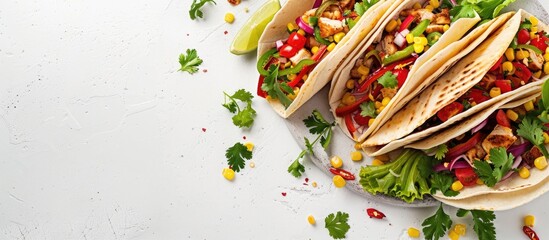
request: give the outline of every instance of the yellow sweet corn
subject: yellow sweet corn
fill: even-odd
[[[540,70],[538,71],[533,73],[533,76],[536,78],[540,78],[542,73],[542,71]]]
[[[254,144],[252,142],[248,142],[244,144],[246,147],[248,151],[252,152],[254,148]]]
[[[295,99],[297,96],[300,90],[300,88],[298,87],[294,87],[293,89],[294,93],[293,94],[289,94],[288,97],[289,98],[292,100],[296,100]]]
[[[307,218],[308,223],[312,225],[315,225],[316,221],[314,217],[315,216],[309,215]]]
[[[534,160],[534,164],[537,169],[542,170],[546,168],[548,164],[547,160],[546,160],[545,156],[542,156],[537,158]]]
[[[413,34],[407,34],[406,37],[407,43],[411,44],[412,43],[414,42],[414,38]]]
[[[391,100],[392,99],[388,97],[384,97],[381,103],[383,107],[384,106],[387,106]]]
[[[319,48],[320,47],[315,46],[314,45],[311,49],[312,54],[316,54],[318,52]]]
[[[317,182],[312,182],[312,187],[316,188],[317,186]]]
[[[535,217],[532,215],[526,215],[524,218],[524,224],[525,226],[534,227],[535,221]]]
[[[479,185],[484,185],[484,181],[482,179],[478,178],[476,181],[476,184]]]
[[[449,231],[448,236],[450,240],[459,240],[460,237],[458,233],[457,234],[454,230],[450,230],[452,231]]]
[[[434,8],[432,5],[427,5],[426,7],[425,5],[425,10],[430,11],[428,12],[432,12]]]
[[[301,29],[300,29],[296,32],[299,34],[303,36],[305,36],[305,31]]]
[[[384,110],[385,106],[381,106],[380,108],[376,109],[376,113],[379,114],[380,113]]]
[[[549,134],[548,134],[545,132],[543,132],[544,142],[544,144],[549,144]]]
[[[536,38],[537,38],[537,36],[536,32],[530,32],[530,37],[532,40]]]
[[[348,93],[347,93],[343,96],[342,103],[345,105],[350,105],[352,104],[356,101],[356,97]]]
[[[505,52],[506,59],[509,61],[513,61],[515,58],[515,54],[513,49],[512,48],[508,48]]]
[[[354,151],[352,152],[351,153],[351,160],[354,161],[361,161],[363,158],[363,156],[361,152],[359,151]]]
[[[334,185],[338,188],[341,188],[345,186],[346,184],[346,180],[342,177],[338,175],[336,175],[333,177],[333,181]]]
[[[453,182],[451,186],[451,189],[454,191],[459,191],[463,189],[463,184],[458,180],[454,182]]]
[[[374,159],[372,162],[373,167],[374,166],[377,166],[384,165],[384,161],[383,163],[382,161],[378,159]]]
[[[347,89],[353,89],[355,85],[355,81],[351,79],[352,80],[348,80],[345,85]]]
[[[534,109],[533,101],[529,101],[529,102],[524,103],[524,107],[526,111],[530,111]]]
[[[519,176],[524,179],[526,179],[530,176],[530,172],[528,168],[524,167],[520,168],[519,172]]]
[[[333,36],[335,42],[338,43],[341,41],[346,34],[343,32],[341,32],[336,34],[335,33],[334,38]]]
[[[414,43],[413,46],[415,53],[419,53],[418,54],[423,52],[424,50],[424,45]]]
[[[233,169],[228,168],[224,168],[222,172],[222,174],[226,180],[232,181],[234,179],[235,175],[235,173]]]
[[[537,33],[538,31],[538,27],[533,25],[532,24],[531,31],[533,33]]]
[[[382,102],[376,101],[374,104],[375,108],[377,109],[383,106]]]
[[[503,63],[502,66],[503,71],[509,73],[513,72],[514,68],[513,64],[509,61],[507,61]]]
[[[398,22],[394,19],[393,19],[385,26],[385,30],[388,32],[391,32],[395,30],[398,24]]]
[[[430,0],[429,2],[432,7],[433,5],[433,8],[438,8],[440,6],[440,2],[437,0]]]
[[[549,62],[546,62],[543,67],[543,71],[545,74],[549,74]]]
[[[363,65],[361,65],[357,70],[359,74],[364,75],[362,76],[367,76],[369,74],[370,70],[369,68]]]
[[[229,23],[233,23],[235,19],[235,18],[234,14],[229,12],[230,13],[226,13],[224,18],[225,22]]]
[[[507,118],[508,118],[513,121],[517,121],[518,117],[519,117],[517,113],[514,111],[510,109],[509,108],[506,112],[506,114]]]
[[[457,233],[458,235],[463,236],[466,234],[466,226],[463,224],[456,224],[454,227],[453,231]]]
[[[290,32],[292,32],[297,29],[297,26],[294,24],[290,22],[290,23],[287,24],[287,30]]]
[[[407,232],[409,237],[414,238],[419,238],[420,236],[420,231],[418,229],[411,227],[409,228],[408,228]]]
[[[332,52],[335,47],[337,45],[335,43],[331,43],[327,48],[327,51],[331,52],[331,50]]]
[[[530,21],[532,25],[533,26],[537,26],[539,22],[539,20],[534,16],[530,16]]]
[[[489,94],[491,98],[494,98],[500,95],[501,95],[501,89],[498,87],[495,87],[491,88],[491,89]]]
[[[361,150],[361,143],[360,142],[356,142],[354,146],[355,150]]]
[[[372,126],[375,120],[375,118],[370,118],[368,122],[368,126]]]
[[[443,31],[445,32],[449,30],[450,26],[447,24],[446,23],[443,27]]]
[[[517,60],[522,60],[529,57],[529,52],[521,49],[519,49],[518,51],[517,49],[515,56]]]
[[[343,162],[341,158],[338,156],[333,156],[330,160],[330,165],[331,163],[332,167],[337,168],[341,168],[343,166]]]
[[[549,53],[545,53],[544,56],[544,60],[547,62],[549,62]]]

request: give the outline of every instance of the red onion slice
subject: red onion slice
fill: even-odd
[[[394,34],[396,35],[394,41],[394,43],[400,47],[402,47],[406,44],[406,40],[404,36],[399,33]]]
[[[529,141],[525,141],[524,143],[518,145],[514,145],[510,147],[508,147],[510,148],[506,151],[512,154],[515,158],[517,158],[519,157],[531,147],[531,143]]]
[[[316,0],[314,3],[312,8],[315,9],[313,8],[317,8],[322,4],[323,0]]]
[[[471,166],[472,167],[471,163],[467,157],[467,156],[463,154],[461,155],[460,155],[451,161],[448,168],[449,168],[450,171],[454,169],[455,168],[459,168],[457,167],[458,165],[460,169],[461,168],[465,168],[463,166],[467,167]],[[468,164],[466,165],[462,165],[464,164],[460,163],[464,161],[459,161],[460,164],[455,165],[457,164],[459,159],[460,160],[462,159]]]
[[[477,126],[472,129],[471,132],[473,134],[479,131],[485,127],[487,125],[488,119],[486,119]]]
[[[309,34],[313,34],[314,30],[311,26],[304,22],[301,16],[298,16],[295,21],[298,26],[302,29]]]

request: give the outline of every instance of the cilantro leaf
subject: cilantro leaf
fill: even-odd
[[[510,4],[516,0],[463,0],[459,1],[459,5],[454,7],[449,11],[453,18],[452,21],[454,22],[461,18],[471,18],[475,16],[475,11],[480,16],[482,20],[487,20],[492,19],[498,16],[502,9],[506,7]]]
[[[475,171],[479,177],[488,187],[492,187],[500,181],[503,177],[505,175],[511,170],[514,158],[513,154],[507,154],[505,147],[499,147],[490,149],[490,160],[493,164],[493,168],[488,162],[482,161],[474,161]]]
[[[335,239],[340,239],[345,238],[345,234],[347,233],[350,228],[350,226],[348,223],[349,214],[338,211],[335,215],[332,213],[328,215],[325,219],[325,228],[328,229],[329,233],[330,236]]]
[[[252,152],[247,150],[249,149],[246,146],[241,143],[237,142],[231,147],[226,150],[226,154],[225,155],[227,159],[228,163],[229,166],[236,172],[238,172],[245,167],[245,159],[250,160],[252,157]]]
[[[252,103],[253,95],[249,92],[244,89],[241,89],[236,91],[232,96],[224,92],[225,99],[225,103],[221,105],[228,109],[232,113],[236,113],[232,118],[233,124],[241,128],[245,127],[248,128],[252,126],[254,119],[256,115],[256,111],[252,107]],[[240,100],[241,102],[246,103],[246,107],[241,109],[236,100]]]
[[[488,162],[482,161],[474,161],[474,170],[481,180],[483,180],[485,185],[489,186],[487,187],[492,187],[497,183],[497,179],[494,177],[493,170]]]
[[[440,144],[442,145],[438,145],[435,150],[435,155],[434,155],[437,160],[441,160],[445,158],[445,154],[448,152],[448,148],[446,144]]]
[[[489,240],[496,239],[496,234],[495,227],[493,222],[496,218],[495,214],[491,211],[475,210],[469,210],[459,209],[456,215],[459,217],[464,217],[469,212],[471,212],[473,219],[474,225],[473,229],[477,234],[479,240]]]
[[[433,239],[437,240],[445,235],[447,230],[449,230],[452,224],[452,220],[451,220],[449,215],[446,214],[443,209],[441,204],[438,209],[434,215],[424,220],[422,224],[423,228],[423,232],[425,236],[425,239],[429,239],[429,240]]]
[[[295,160],[294,161],[290,166],[289,166],[287,171],[295,177],[301,177],[302,173],[305,172],[305,169],[303,165],[299,162],[299,158]]]
[[[388,71],[377,80],[379,84],[380,84],[385,88],[396,88],[398,85],[398,83],[396,75],[389,71]]]
[[[328,123],[323,117],[317,109],[313,110],[312,114],[305,119],[303,121],[306,127],[309,128],[309,132],[312,134],[319,134],[325,131],[326,129],[327,128],[332,126],[332,124]]]
[[[354,9],[355,7],[355,12],[360,16],[362,16],[368,9],[380,1],[378,0],[369,0],[371,1],[363,0],[365,1],[355,3]]]
[[[367,116],[374,118],[377,116],[374,102],[372,101],[368,101],[363,103],[360,105],[361,110],[360,115],[364,117],[368,117]]]
[[[277,80],[278,76],[279,69],[278,65],[275,64],[270,66],[268,71],[269,73],[264,79],[261,89],[266,92],[273,99],[278,99],[282,105],[286,108],[293,102],[287,95],[286,93],[290,94],[294,93],[292,88],[285,83],[281,83]]]
[[[181,71],[185,71],[191,74],[196,73],[198,70],[198,66],[204,61],[197,55],[197,51],[194,49],[187,49],[186,51],[186,55],[184,54],[180,54],[179,58],[179,62],[181,66],[182,67],[178,70]]]
[[[216,2],[213,0],[193,0],[193,2],[189,11],[190,18],[194,21],[197,17],[202,18],[203,18],[203,13],[200,9],[208,2],[210,2],[214,4],[215,6]]]
[[[444,194],[442,195],[450,197],[457,196],[460,192],[451,190],[451,186],[454,181],[454,180],[453,176],[447,173],[440,172],[438,173],[433,173],[431,176],[431,193],[433,194],[438,190],[439,190]]]
[[[541,122],[536,118],[528,116],[525,116],[522,121],[519,125],[519,129],[517,130],[517,134],[531,142],[532,144],[537,145],[543,144],[544,140],[542,127],[543,127]]]

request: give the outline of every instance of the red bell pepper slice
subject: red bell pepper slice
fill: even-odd
[[[526,44],[530,39],[530,34],[528,30],[526,29],[520,29],[517,35],[518,44]]]
[[[504,111],[500,109],[497,113],[496,116],[496,122],[500,125],[509,128],[511,128],[511,125],[508,118],[507,117]]]
[[[392,71],[394,75],[395,74],[396,75],[398,83],[398,88],[401,88],[402,86],[405,82],[408,76],[409,72],[409,70],[405,69],[396,69]]]
[[[364,96],[360,99],[356,101],[353,104],[346,106],[336,108],[336,116],[341,117],[348,115],[352,113],[359,108],[360,104],[369,100],[370,100],[369,96],[367,95],[365,96]]]
[[[540,239],[537,234],[534,230],[527,226],[523,226],[523,231],[526,235],[527,236],[528,236],[530,240],[538,240]]]
[[[347,114],[344,118],[347,129],[354,138],[354,132],[356,132],[356,129],[353,122],[351,114]]]
[[[381,219],[385,217],[386,217],[383,213],[373,208],[367,208],[366,210],[369,217],[372,218]]]
[[[331,168],[329,169],[332,174],[341,176],[342,177],[346,180],[355,180],[355,176],[351,173],[347,171],[342,169]]]
[[[464,108],[464,107],[461,103],[457,102],[452,102],[452,103],[446,106],[437,112],[437,117],[443,122],[445,122],[450,118],[462,112]]]
[[[372,74],[362,83],[357,92],[360,93],[365,92],[371,84],[385,74],[386,72],[394,70],[397,66],[402,65],[404,65],[412,63],[418,58],[414,56],[411,57],[406,59],[404,59],[399,61],[391,64],[385,67],[383,67],[377,70]]]
[[[382,88],[383,90],[383,86],[379,84],[377,86],[372,93],[373,98],[376,99],[380,93],[381,91]]]
[[[264,82],[264,78],[265,78],[264,76],[260,75],[258,82],[257,89],[257,94],[259,97],[266,98],[267,94],[266,92],[261,89],[263,88],[261,88]]]
[[[476,182],[478,178],[478,176],[474,171],[472,167],[469,167],[465,168],[455,169],[455,174],[459,181],[465,186],[471,186],[476,185]]]
[[[446,157],[447,160],[452,160],[462,154],[474,147],[475,145],[481,141],[484,136],[481,132],[477,132],[467,141],[463,143],[457,145],[453,147],[447,152]]]
[[[399,33],[403,31],[408,28],[413,21],[414,21],[415,17],[411,15],[408,15],[408,16],[402,23],[399,29]],[[406,37],[405,35],[404,37]]]
[[[515,67],[515,71],[514,75],[515,75],[523,80],[525,84],[528,83],[532,75],[532,73],[528,68],[528,67],[523,64],[519,62],[513,62],[513,66]]]
[[[309,71],[317,64],[312,64],[314,65],[310,65],[303,67],[303,68],[299,74],[290,82],[287,84],[292,88],[298,85],[306,74],[310,72]],[[326,51],[328,46],[322,45],[319,49],[316,54],[312,56],[312,60],[313,60],[318,62],[322,57]]]
[[[501,64],[502,66],[503,56],[496,62],[497,63],[493,65],[489,71],[494,72],[492,71],[496,71],[500,68]]]
[[[291,33],[287,41],[287,44],[294,47],[298,50],[302,49],[304,47],[307,40],[304,36],[295,31]]]
[[[363,126],[367,126],[371,117],[367,116],[363,116],[359,113],[361,112],[357,112],[353,117],[354,121],[359,125]]]
[[[546,52],[545,51],[548,46],[547,42],[548,38],[545,36],[543,32],[540,32],[537,38],[535,38],[530,41],[530,45],[534,46],[541,50],[542,52]]]
[[[482,90],[478,89],[470,89],[469,92],[468,97],[472,99],[476,104],[479,104],[490,99],[490,97],[486,96]]]
[[[284,44],[279,50],[280,57],[281,56],[286,58],[290,58],[296,55],[299,50],[299,49],[295,47],[288,44]]]

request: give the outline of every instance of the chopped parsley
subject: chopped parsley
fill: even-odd
[[[391,72],[388,71],[377,80],[379,84],[380,84],[385,88],[396,88],[398,85],[397,76]]]
[[[215,6],[216,2],[213,0],[193,0],[193,2],[189,11],[190,18],[194,21],[197,17],[202,18],[203,18],[203,13],[200,9],[207,3],[210,2],[214,4]]]
[[[422,230],[425,236],[425,239],[432,240],[437,240],[444,236],[447,230],[449,230],[452,225],[452,221],[449,215],[445,213],[443,209],[441,204],[438,209],[434,215],[424,220],[422,224],[423,228]]]
[[[442,192],[444,196],[452,197],[456,196],[460,193],[457,191],[451,190],[451,186],[454,181],[454,179],[452,175],[447,173],[441,172],[437,173],[433,173],[431,176],[431,193],[434,194],[438,189]]]
[[[253,95],[249,92],[244,89],[237,90],[232,96],[224,92],[225,102],[222,106],[228,109],[232,113],[237,113],[232,118],[233,124],[241,128],[246,127],[248,128],[252,126],[256,112],[252,107],[252,103]],[[246,104],[246,107],[241,109],[237,101],[238,100]]]
[[[374,118],[377,116],[374,102],[372,101],[367,101],[369,102],[362,103],[360,106],[361,110],[360,115],[364,117],[370,117]]]
[[[496,239],[496,234],[495,227],[493,222],[496,218],[495,214],[491,211],[475,210],[469,210],[459,209],[456,215],[459,217],[464,217],[469,212],[471,212],[473,219],[474,225],[473,229],[477,234],[479,240],[489,240]]]
[[[185,71],[191,74],[196,73],[198,70],[198,66],[204,61],[197,55],[197,51],[194,49],[187,49],[186,51],[186,55],[184,54],[180,54],[179,58],[179,62],[181,66],[182,67],[178,70],[181,71]]]
[[[345,238],[345,234],[347,233],[350,228],[350,226],[348,223],[349,214],[342,212],[338,211],[336,214],[332,213],[328,215],[325,219],[325,228],[329,230],[329,235],[334,239],[340,239]]]
[[[236,172],[238,172],[245,167],[245,159],[249,161],[252,157],[252,152],[248,150],[246,146],[239,142],[237,142],[231,147],[226,150],[226,154],[225,155],[227,159],[228,163],[229,166]]]
[[[507,154],[505,147],[499,147],[490,149],[490,156],[489,158],[492,163],[493,167],[486,161],[474,161],[475,171],[479,177],[488,187],[492,187],[498,183],[503,177],[505,175],[511,170],[514,158],[513,154]]]

